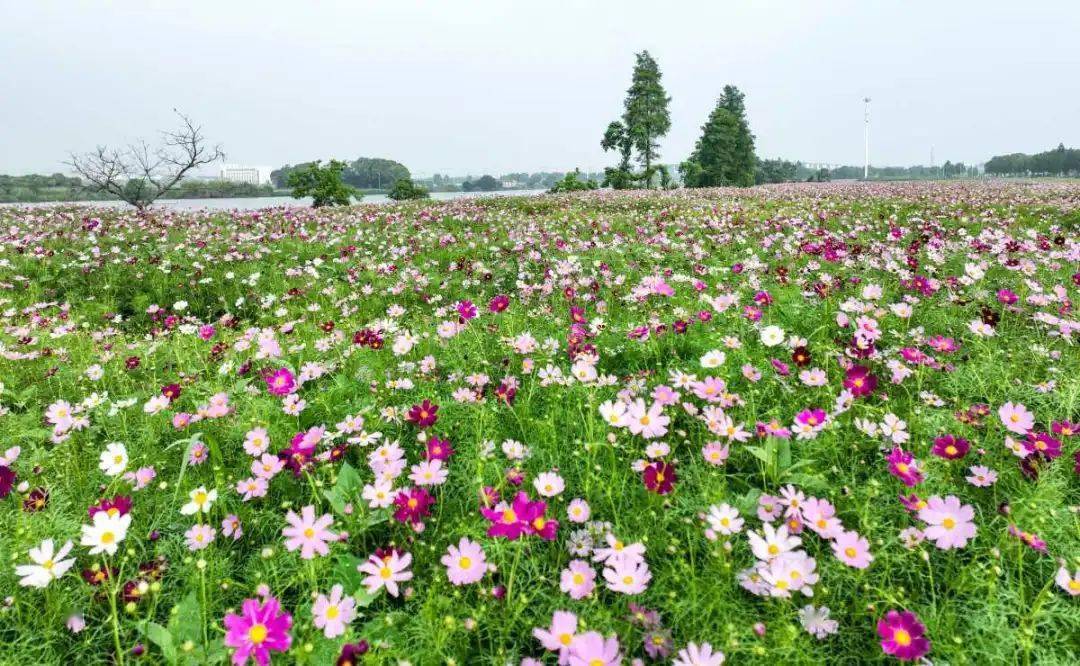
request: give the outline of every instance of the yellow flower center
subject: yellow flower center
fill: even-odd
[[[304,530],[303,534],[306,538],[310,539],[314,537],[315,533],[313,529],[314,528],[309,527]]]
[[[585,577],[579,573],[573,573],[572,580],[575,585],[581,585],[585,582]],[[1078,584],[1074,580],[1072,584]]]
[[[564,633],[559,635],[558,639],[561,644],[566,646],[570,645],[573,639],[572,635],[568,633]]]
[[[329,619],[336,619],[340,613],[337,605],[330,605],[326,610],[326,617]]]
[[[511,509],[505,509],[502,515],[502,522],[506,524],[510,524],[516,522],[517,518],[516,513]]]
[[[51,570],[54,566],[54,561],[51,559],[49,559],[44,562],[43,562],[41,566],[45,569],[47,570]]]
[[[775,544],[770,544],[767,550],[770,555],[777,555],[780,551],[779,547]]]
[[[850,558],[854,558],[855,557],[857,553],[856,549],[852,547],[849,547],[844,550],[845,555]]]
[[[380,577],[385,580],[390,579],[392,575],[392,571],[388,566],[383,566],[379,571]]]
[[[110,544],[115,542],[115,537],[114,533],[110,531],[107,531],[101,534],[100,540],[102,544]]]
[[[248,630],[248,638],[250,642],[257,646],[262,644],[266,640],[268,633],[267,627],[261,623],[257,623]]]
[[[904,629],[897,629],[894,631],[893,638],[894,642],[903,647],[910,645],[912,640],[909,632]]]
[[[948,517],[943,520],[942,525],[947,529],[951,530],[956,526],[956,522],[952,517]]]
[[[628,575],[623,577],[623,582],[624,584],[629,585],[633,583],[633,577]]]
[[[471,568],[472,562],[471,558],[467,557],[461,557],[459,561],[459,567],[462,569],[467,569]]]

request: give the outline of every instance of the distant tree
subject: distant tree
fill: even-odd
[[[622,121],[626,134],[637,153],[638,159],[644,168],[643,182],[648,187],[651,182],[653,160],[659,157],[658,146],[658,139],[666,135],[671,125],[668,107],[671,98],[667,94],[661,83],[662,76],[657,63],[646,50],[636,55],[636,62],[632,76],[632,82],[624,102],[624,110]]]
[[[220,146],[208,147],[200,128],[182,113],[176,112],[182,122],[178,130],[164,132],[161,145],[152,149],[145,140],[117,150],[99,145],[95,151],[82,154],[71,154],[68,163],[87,182],[91,191],[112,195],[142,211],[181,182],[192,169],[220,160],[225,156]]]
[[[310,163],[303,170],[294,170],[289,174],[287,183],[292,189],[292,196],[299,199],[310,195],[313,199],[313,206],[317,208],[330,205],[350,205],[352,197],[360,198],[360,194],[352,187],[343,182],[342,173],[346,167],[346,162],[332,159],[326,166],[321,166],[321,160]]]
[[[792,182],[797,179],[798,166],[792,162],[780,159],[772,159],[768,160],[758,160],[755,171],[755,184],[771,183]]]
[[[429,198],[428,190],[421,186],[416,184],[410,179],[403,178],[396,181],[387,196],[391,199],[397,201]]]
[[[633,141],[625,125],[618,121],[613,121],[608,126],[601,142],[601,146],[605,152],[613,150],[619,151],[620,159],[619,164],[615,167],[605,168],[603,185],[612,187],[614,189],[629,189],[634,186],[636,179],[630,164],[633,148]]]
[[[576,169],[572,172],[566,173],[563,179],[557,182],[550,188],[549,193],[555,193],[568,192],[590,190],[596,189],[597,185],[593,180],[580,180],[580,170]]]

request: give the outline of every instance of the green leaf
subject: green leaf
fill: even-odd
[[[147,625],[146,635],[148,639],[160,649],[166,661],[171,664],[177,664],[177,653],[172,634],[167,628],[157,623],[152,622]]]

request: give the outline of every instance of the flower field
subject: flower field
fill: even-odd
[[[589,194],[320,209],[202,212],[0,208],[0,446],[1,664],[435,664],[812,663],[1071,664],[1080,654],[1080,184],[1040,183],[783,185],[751,189]]]

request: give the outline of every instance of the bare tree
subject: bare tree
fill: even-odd
[[[162,145],[153,149],[143,140],[120,149],[98,146],[95,151],[82,154],[71,154],[67,163],[87,181],[90,189],[111,194],[143,211],[147,207],[174,187],[194,168],[222,159],[224,155],[220,145],[210,148],[206,143],[200,127],[195,125],[186,115],[176,111],[183,124],[177,131],[163,131]]]

